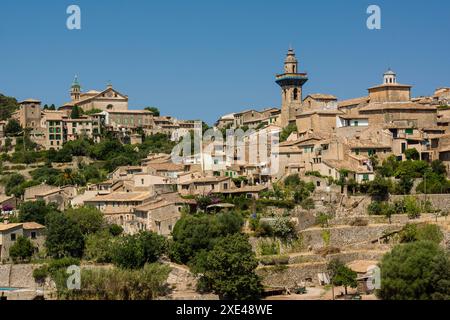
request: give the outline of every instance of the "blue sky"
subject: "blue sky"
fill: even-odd
[[[450,2],[446,0],[412,1],[318,0],[313,1],[199,0],[184,1],[44,0],[1,0],[0,5],[0,92],[21,99],[31,97],[41,99],[44,103],[61,105],[69,100],[69,87],[76,73],[84,90],[103,89],[110,79],[116,89],[130,97],[130,108],[159,107],[163,114],[189,119],[202,119],[211,123],[223,114],[248,108],[261,108],[280,105],[280,90],[274,82],[274,76],[282,71],[284,57],[290,44],[295,48],[300,64],[300,69],[309,73],[310,80],[304,87],[305,93],[331,93],[342,99],[364,96],[367,88],[380,83],[383,72],[390,67],[398,73],[398,82],[414,85],[413,96],[431,94],[436,87],[450,86]],[[80,5],[82,12],[82,30],[72,32],[66,28],[66,8],[71,4]],[[371,4],[380,5],[382,12],[382,29],[377,32],[366,29],[366,9]]]

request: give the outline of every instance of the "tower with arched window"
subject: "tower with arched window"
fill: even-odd
[[[288,51],[284,64],[284,73],[276,76],[276,83],[282,88],[282,96],[280,124],[283,127],[287,126],[290,122],[295,122],[296,110],[301,107],[302,101],[302,88],[308,79],[307,73],[299,73],[298,68],[298,61],[294,51],[291,47]]]

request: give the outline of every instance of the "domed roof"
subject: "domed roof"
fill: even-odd
[[[388,71],[386,71],[384,75],[396,75],[396,73],[389,68]]]

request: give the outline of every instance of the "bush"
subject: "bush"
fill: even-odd
[[[128,235],[121,238],[114,244],[112,251],[112,261],[116,266],[127,269],[133,269],[142,268],[147,263],[153,263],[157,261],[162,254],[166,252],[166,241],[164,237],[152,232],[141,232],[136,235]]]
[[[98,263],[108,263],[112,261],[113,237],[108,230],[104,230],[94,234],[91,234],[86,237],[84,255],[85,259]]]
[[[418,218],[420,216],[421,210],[420,206],[418,203],[418,202],[415,197],[411,196],[409,196],[404,198],[404,204],[406,213],[410,219]]]
[[[114,237],[120,236],[123,233],[124,229],[120,226],[116,224],[113,224],[109,225],[109,230],[110,234]]]
[[[329,227],[329,220],[332,218],[331,215],[323,212],[320,212],[316,218],[316,219],[315,223],[319,225],[323,228]]]
[[[262,257],[259,261],[261,264],[266,266],[271,265],[288,265],[290,260],[289,256],[273,256],[271,257]]]
[[[167,288],[165,284],[170,271],[170,267],[159,264],[147,264],[141,269],[137,270],[115,269],[82,270],[81,276],[83,280],[81,284],[81,290],[73,290],[64,292],[66,299],[73,300],[152,300],[167,293]]]
[[[362,218],[358,217],[354,219],[348,224],[351,226],[358,226],[363,227],[361,226],[366,226],[368,225],[368,221]]]
[[[399,232],[400,238],[400,243],[407,243],[421,241],[429,241],[433,242],[437,244],[441,243],[444,238],[443,233],[437,225],[429,224],[408,224]]]
[[[10,256],[15,262],[20,261],[29,261],[33,255],[35,249],[32,243],[29,239],[22,236],[21,235],[11,247],[10,246],[9,253]]]
[[[40,283],[44,282],[49,275],[48,265],[44,265],[39,267],[38,268],[33,270],[33,278],[34,278],[36,282]]]
[[[274,241],[261,241],[259,245],[259,250],[261,255],[263,256],[267,256],[276,255],[280,253],[280,248],[278,242]]]

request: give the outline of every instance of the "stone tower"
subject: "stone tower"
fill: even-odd
[[[80,100],[81,88],[80,84],[79,84],[77,76],[75,76],[73,83],[71,87],[71,89],[70,93],[72,101],[75,101]]]
[[[301,107],[302,103],[302,86],[308,81],[308,77],[306,73],[299,73],[298,68],[298,62],[296,58],[294,50],[291,47],[288,51],[284,64],[284,73],[276,76],[276,83],[282,88],[281,119],[281,127],[285,127],[295,120],[297,109]]]

